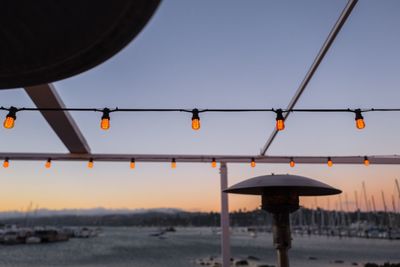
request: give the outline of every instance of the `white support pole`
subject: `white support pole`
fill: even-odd
[[[228,184],[228,179],[227,164],[224,162],[220,162],[220,177],[221,199],[221,210],[220,214],[221,222],[221,241],[222,263],[222,267],[230,267],[230,243],[229,220],[228,196],[228,194],[223,192],[227,188]]]

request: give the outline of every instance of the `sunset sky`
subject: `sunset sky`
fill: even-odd
[[[221,1],[205,0],[199,1],[169,0],[163,2],[149,23],[133,42],[110,60],[91,70],[54,84],[67,107],[176,108],[285,108],[301,82],[347,1],[343,0],[331,1],[306,0],[302,1],[250,1],[229,0]],[[9,169],[0,169],[0,210],[25,210],[29,203],[51,209],[104,207],[109,208],[143,208],[170,207],[201,211],[219,210],[219,172],[208,164],[192,164],[178,163],[177,169],[171,169],[169,164],[138,163],[136,169],[131,170],[128,163],[95,163],[94,169],[86,169],[86,162],[54,162],[51,169],[44,169],[44,162],[11,162]],[[358,3],[299,102],[297,108],[400,108],[400,49],[400,2],[396,0],[365,0]],[[172,113],[112,113],[110,131],[103,131],[98,128],[101,114],[72,112],[73,116],[94,153],[171,154],[192,154],[257,155],[274,127],[274,114],[267,113],[225,114],[208,113],[201,116],[202,127],[200,131],[193,131],[190,126],[190,114]],[[376,113],[365,114],[366,128],[360,131],[355,128],[353,114],[292,114],[286,123],[286,129],[278,136],[267,154],[288,156],[305,155],[337,156],[344,155],[389,155],[400,154],[400,113]],[[229,164],[229,185],[254,176],[275,173],[292,173],[318,179],[341,189],[348,194],[350,209],[354,209],[354,190],[361,196],[361,182],[365,181],[368,193],[374,196],[378,208],[382,210],[381,189],[385,192],[387,206],[392,210],[392,195],[398,199],[394,179],[399,179],[400,166],[352,166],[298,165],[294,168],[284,165],[259,164],[253,169],[247,164]],[[68,152],[43,118],[38,112],[20,112],[13,130],[0,129],[0,152]],[[33,107],[33,103],[22,89],[0,91],[0,106]],[[230,196],[230,209],[254,209],[260,204],[257,197]],[[329,198],[331,209],[338,205],[338,196]],[[314,197],[301,202],[308,207],[315,206]],[[317,205],[327,207],[328,198],[318,198]]]

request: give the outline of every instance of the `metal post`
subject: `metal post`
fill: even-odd
[[[278,267],[289,267],[289,262],[288,251],[291,247],[291,236],[289,216],[289,212],[284,212],[280,213],[273,213],[273,233],[274,245],[277,251]]]
[[[221,223],[221,241],[222,263],[222,267],[230,267],[230,244],[229,221],[228,197],[229,194],[222,192],[227,189],[228,183],[228,177],[227,166],[225,162],[220,162],[220,176],[221,198],[221,211],[220,215]]]

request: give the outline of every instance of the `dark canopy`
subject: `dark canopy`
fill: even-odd
[[[2,0],[0,6],[0,88],[13,88],[48,83],[75,75],[98,65],[114,55],[130,42],[143,28],[156,10],[160,0]]]

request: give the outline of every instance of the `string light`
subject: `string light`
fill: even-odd
[[[10,161],[9,157],[5,157],[3,162],[3,166],[4,168],[8,168],[10,163]],[[45,163],[45,168],[51,168],[52,160],[52,158],[48,157]],[[371,164],[368,156],[364,156],[363,159],[363,163],[365,166],[369,166]],[[94,159],[91,157],[88,161],[87,167],[89,168],[93,168],[94,166]],[[215,158],[213,157],[211,161],[211,165],[212,169],[217,167],[217,162]],[[176,158],[172,158],[171,161],[171,168],[176,168],[177,165]],[[296,163],[293,157],[290,157],[290,159],[289,163],[290,167],[295,167]],[[251,157],[250,164],[251,167],[256,167],[256,162],[255,157]],[[333,165],[333,161],[331,157],[327,157],[327,165],[330,167],[334,166]],[[133,169],[136,167],[135,164],[135,158],[131,158],[130,163],[130,168]],[[25,157],[21,158],[17,156],[16,156],[18,160],[22,160],[26,159]],[[43,160],[43,158],[32,158],[32,160]],[[204,159],[205,158],[201,157],[197,159],[200,160],[204,162]],[[58,160],[67,160],[70,158],[62,158]],[[107,161],[107,157],[103,159]],[[357,162],[353,161],[354,165]],[[199,161],[193,161],[196,162],[201,162]],[[236,162],[238,161],[234,161],[232,162]],[[240,161],[238,162],[242,162],[244,161]]]
[[[104,108],[103,110],[103,114],[101,118],[101,122],[100,125],[101,129],[106,130],[108,130],[110,127],[110,114],[109,116],[110,110],[108,108]]]
[[[87,168],[88,167],[89,168],[93,168],[94,165],[93,158],[90,158],[88,162]]]
[[[11,106],[9,110],[9,112],[6,117],[3,124],[4,128],[8,129],[12,129],[14,126],[16,118],[16,112],[18,111],[16,107]]]
[[[289,163],[290,167],[293,167],[291,168],[295,167],[295,162],[293,158],[290,159],[290,165]]]
[[[199,130],[201,126],[200,123],[199,110],[197,109],[193,109],[192,112],[192,129],[195,130]]]
[[[367,156],[365,156],[364,159],[364,164],[365,166],[369,166],[370,162]]]
[[[330,167],[334,166],[333,165],[333,162],[331,158],[332,157],[328,157],[327,165]]]
[[[357,109],[353,112],[355,112],[355,116],[356,126],[358,129],[362,129],[365,128],[365,124],[364,119],[362,115],[362,113],[360,109]]]
[[[252,158],[251,160],[251,164],[250,164],[253,169],[256,165],[255,158]]]
[[[284,120],[283,113],[282,109],[277,109],[276,112],[276,131],[277,129],[279,131],[284,130],[285,126]]]
[[[51,159],[50,158],[46,161],[45,166],[45,168],[50,168],[51,166]]]
[[[9,111],[3,124],[5,128],[10,129],[14,127],[17,112],[26,111],[70,111],[101,112],[103,113],[100,124],[101,129],[106,130],[110,129],[110,113],[113,112],[183,112],[192,113],[192,130],[199,130],[201,127],[199,114],[205,112],[276,112],[276,130],[281,131],[285,129],[285,119],[283,115],[284,113],[301,112],[308,112],[312,113],[317,112],[323,113],[328,112],[330,113],[335,112],[350,112],[355,113],[356,128],[363,129],[366,125],[362,113],[365,112],[400,112],[400,108],[380,108],[358,109],[289,109],[285,110],[281,109],[202,109],[200,110],[196,108],[192,109],[154,109],[116,108],[112,109],[106,108],[101,109],[95,108],[17,108],[12,105],[9,109],[1,106],[0,109]]]
[[[174,169],[176,168],[176,161],[174,157],[171,161],[171,168]]]
[[[212,158],[212,160],[211,164],[212,168],[216,168],[217,167],[217,163],[215,159],[216,158]]]
[[[9,159],[7,158],[6,157],[3,163],[3,167],[5,168],[8,168],[9,166]]]
[[[135,160],[133,157],[130,162],[130,168],[133,169],[135,168]]]

